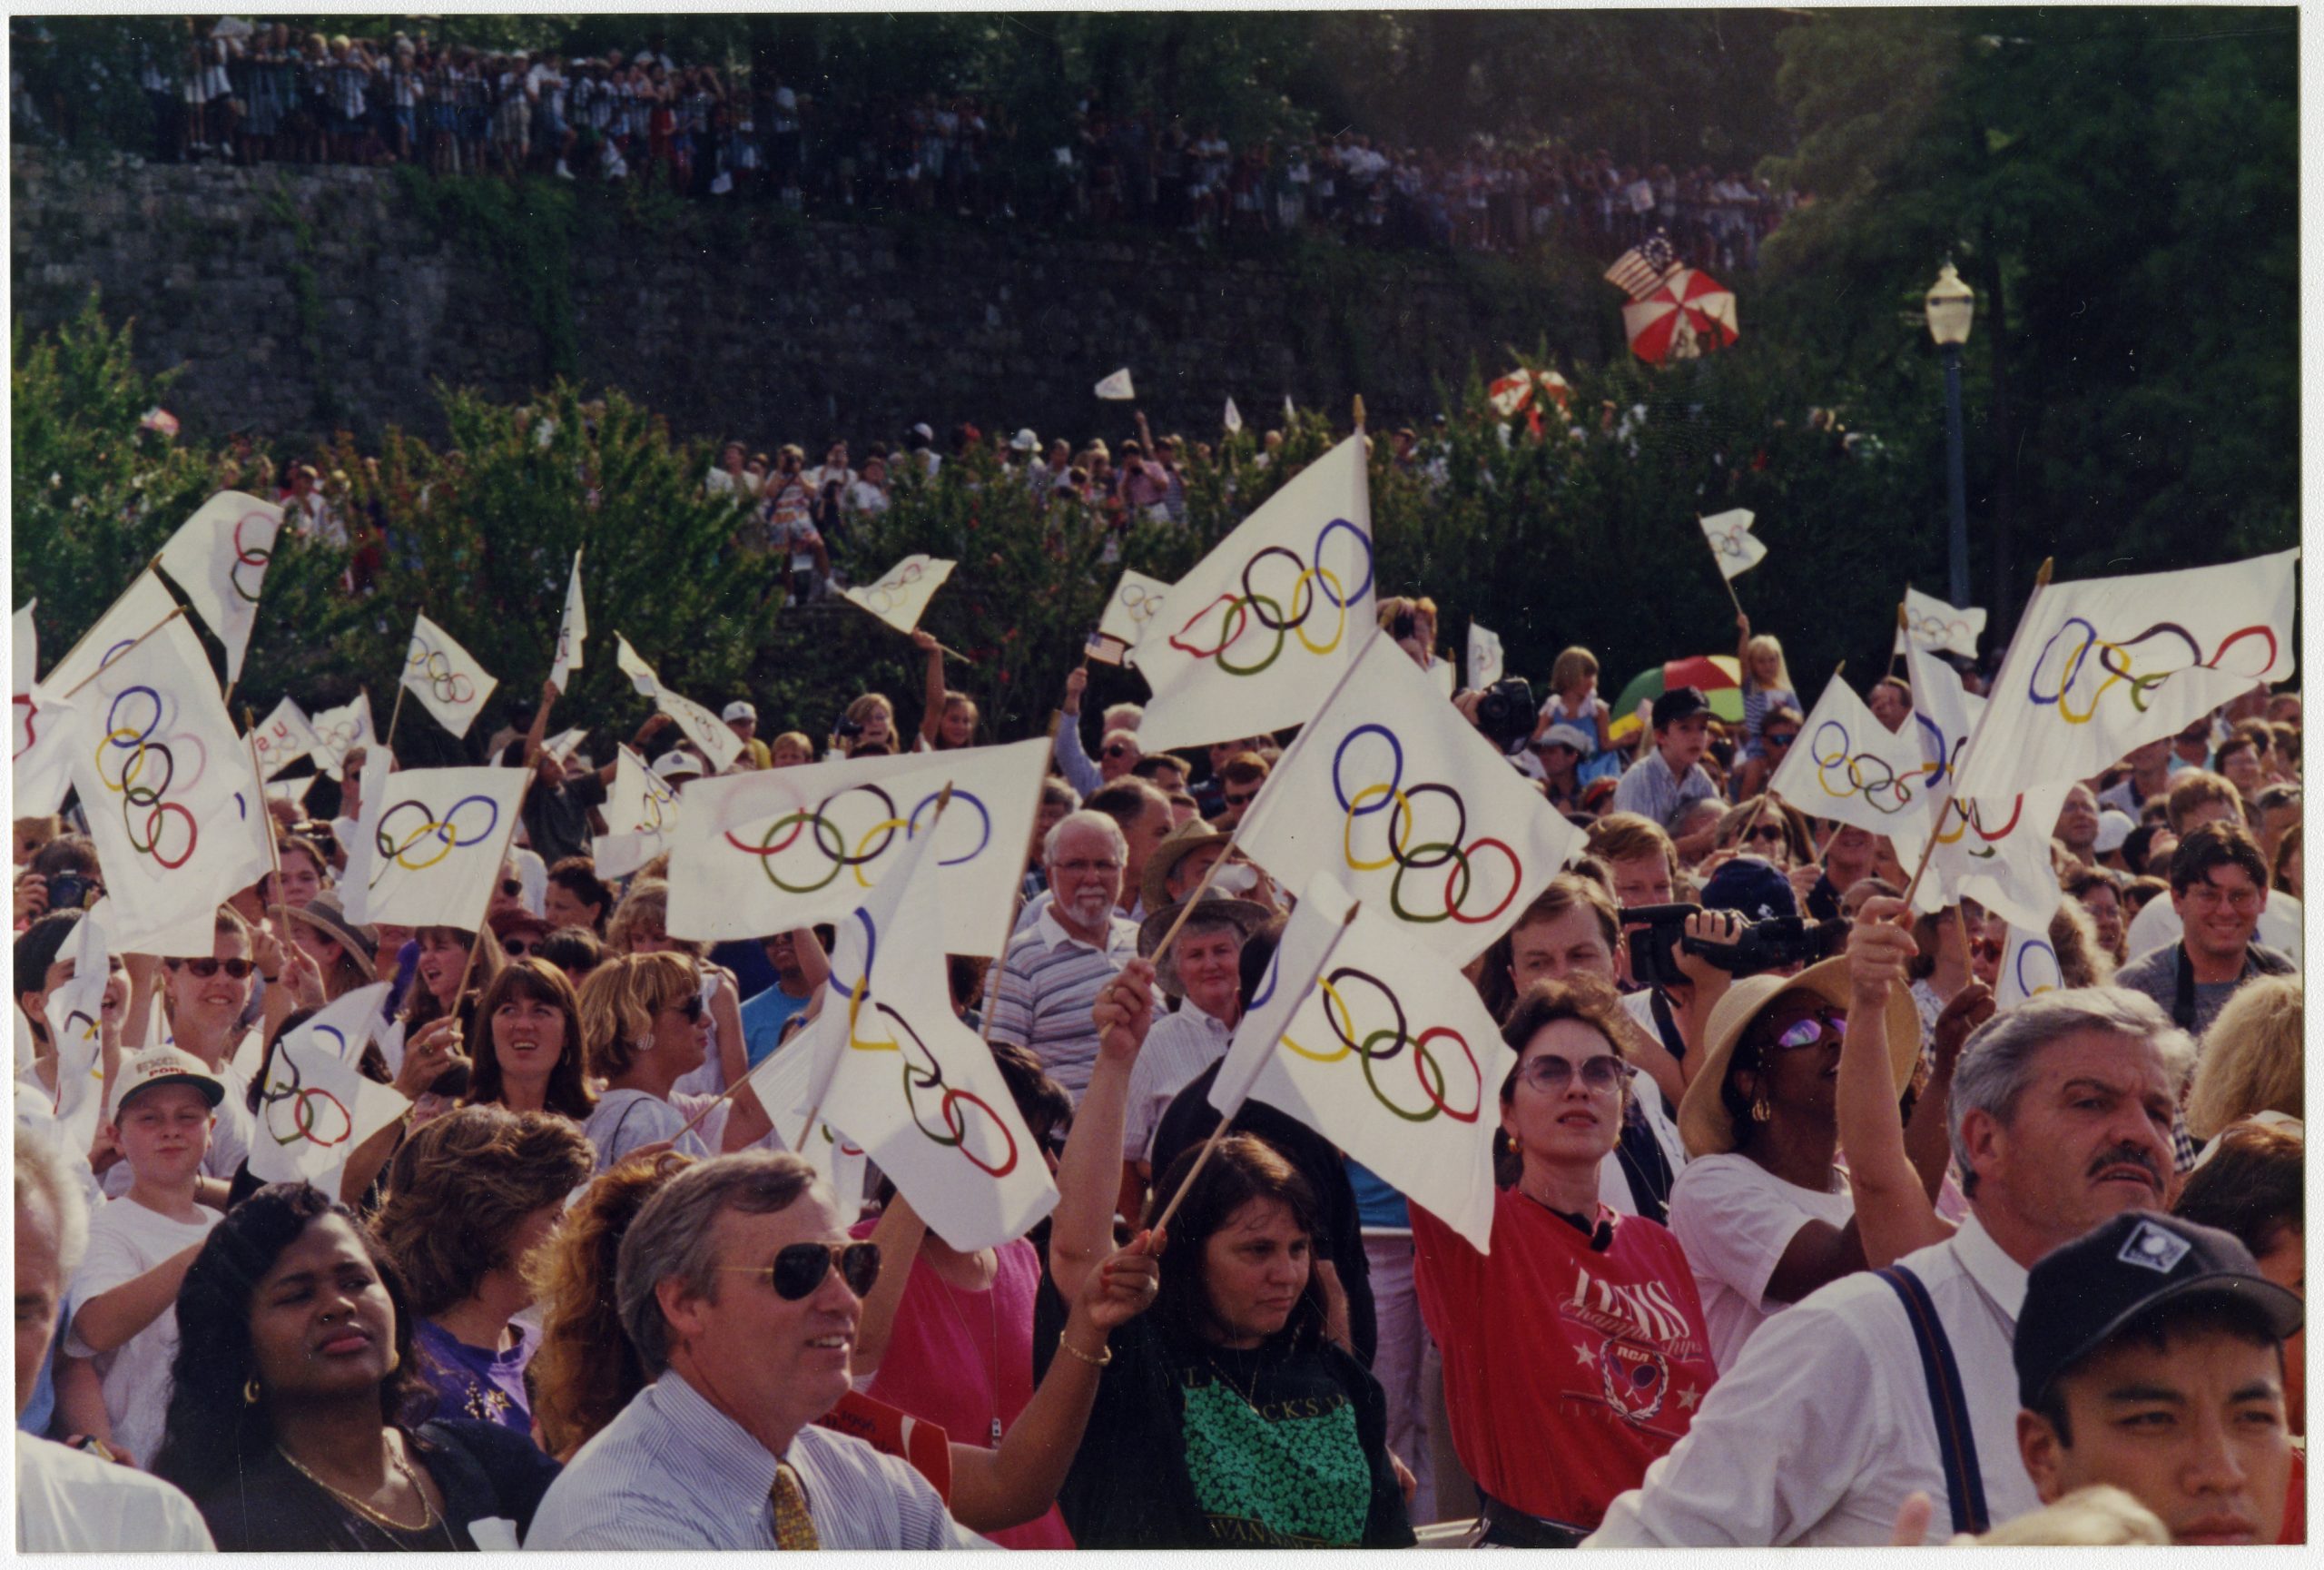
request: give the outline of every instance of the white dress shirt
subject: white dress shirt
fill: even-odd
[[[1685,1438],[1648,1469],[1641,1486],[1617,1497],[1588,1547],[1659,1547],[1886,1545],[1905,1496],[1922,1490],[1936,1502],[1927,1542],[1941,1545],[1953,1535],[1935,1419],[1915,1338],[1894,1289],[1867,1271],[1835,1282],[1761,1325],[1709,1394]],[[2015,1443],[2018,1391],[2011,1348],[2028,1271],[2001,1250],[1973,1215],[1953,1239],[1900,1259],[1925,1286],[1954,1350],[1967,1406],[1991,1521],[1998,1525],[2039,1506]]]
[[[17,1550],[21,1552],[188,1553],[213,1551],[213,1540],[193,1502],[178,1488],[154,1476],[21,1431],[16,1436]]]

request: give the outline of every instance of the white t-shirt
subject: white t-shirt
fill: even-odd
[[[173,1306],[120,1347],[102,1356],[80,1338],[76,1328],[65,1337],[64,1350],[70,1356],[94,1358],[113,1437],[141,1467],[150,1467],[162,1437],[179,1330]],[[218,1212],[197,1207],[197,1220],[182,1223],[126,1197],[108,1202],[92,1218],[87,1250],[72,1283],[69,1311],[76,1317],[84,1302],[149,1271],[188,1247],[200,1243],[222,1218]]]
[[[1707,1154],[1689,1162],[1673,1188],[1669,1223],[1693,1269],[1710,1337],[1713,1361],[1723,1371],[1730,1367],[1755,1329],[1787,1304],[1768,1299],[1768,1283],[1794,1236],[1812,1219],[1844,1228],[1853,1215],[1853,1198],[1841,1173],[1834,1172],[1835,1191],[1818,1193],[1782,1180],[1740,1153]]]
[[[720,1139],[731,1103],[710,1115],[693,1131],[679,1132],[713,1098],[678,1094],[667,1101],[631,1088],[604,1091],[582,1129],[596,1153],[596,1170],[604,1173],[642,1145],[675,1140],[679,1152],[704,1160],[716,1151],[711,1141]]]
[[[2253,939],[2260,944],[2280,950],[2298,963],[2303,956],[2302,906],[2299,898],[2280,891],[2270,891],[2260,912]],[[2152,898],[2132,920],[2126,936],[2127,958],[2134,959],[2154,949],[2180,941],[2183,934],[2183,923],[2167,894]]]
[[[22,1431],[16,1435],[17,1547],[19,1552],[207,1553],[214,1551],[213,1540],[192,1501],[178,1488],[158,1478]],[[139,1455],[140,1464],[150,1464],[150,1456]]]

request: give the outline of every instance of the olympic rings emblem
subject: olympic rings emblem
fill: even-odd
[[[448,655],[429,646],[422,637],[414,635],[408,652],[405,680],[424,682],[435,702],[455,706],[466,706],[477,700],[476,686],[468,675],[455,668]]]
[[[1982,844],[1969,847],[1965,854],[1976,859],[1991,859],[1999,855],[1994,844],[2007,837],[2021,822],[2024,799],[2021,793],[2014,800],[2008,821],[1998,830],[1988,831],[1984,826],[1979,805],[1973,801],[1965,803],[1957,798],[1949,799],[1944,821],[1957,825],[1948,834],[1941,826],[1935,836],[1939,844],[1949,845],[1961,842],[1973,828]]]
[[[298,1065],[284,1053],[276,1059],[276,1073],[288,1078],[271,1077],[261,1100],[261,1112],[267,1133],[281,1146],[303,1141],[327,1150],[345,1143],[352,1137],[352,1118],[348,1109],[333,1093],[319,1089],[304,1087]],[[289,1106],[290,1129],[284,1132],[279,1109]]]
[[[1959,617],[1945,618],[1924,612],[1915,613],[1907,612],[1907,633],[1913,640],[1927,647],[1956,646],[1972,638],[1972,632],[1965,619]]]
[[[1171,647],[1196,658],[1214,660],[1221,672],[1236,676],[1255,676],[1269,667],[1284,652],[1287,636],[1295,636],[1310,653],[1327,656],[1339,648],[1345,636],[1348,608],[1370,592],[1374,580],[1374,554],[1370,539],[1345,518],[1334,518],[1319,530],[1313,547],[1314,566],[1288,548],[1269,545],[1247,558],[1239,578],[1240,595],[1222,593],[1193,614],[1168,640]],[[1352,586],[1324,563],[1326,547],[1334,530],[1344,530],[1350,542]],[[1275,634],[1274,647],[1249,663],[1230,663],[1229,650],[1237,650],[1255,621],[1262,632]],[[1326,600],[1338,616],[1327,641],[1317,642],[1306,630],[1311,616]],[[1216,615],[1216,640],[1206,647],[1184,640]],[[1289,565],[1268,571],[1261,587],[1262,565],[1277,557]],[[1361,553],[1360,575],[1352,565],[1354,553]]]
[[[2230,650],[2247,640],[2264,641],[2267,655],[2247,674],[2255,682],[2275,665],[2280,651],[2275,632],[2265,624],[2249,625],[2226,635],[2206,658],[2199,640],[2187,628],[2174,622],[2158,622],[2134,636],[2116,642],[2101,637],[2090,620],[2073,616],[2046,641],[2027,680],[2026,697],[2035,706],[2053,707],[2066,723],[2078,726],[2091,722],[2108,691],[2122,685],[2132,710],[2144,714],[2150,691],[2171,676],[2188,668],[2221,669]],[[2132,651],[2152,641],[2176,639],[2186,656],[2182,663],[2142,673],[2134,666]],[[2089,674],[2093,652],[2097,669],[2104,675],[2093,687],[2083,679]]]
[[[1872,809],[1888,816],[1903,810],[1915,800],[1910,774],[1899,777],[1892,765],[1871,751],[1851,753],[1852,742],[1845,724],[1828,718],[1820,723],[1810,741],[1809,756],[1817,767],[1817,783],[1825,795],[1838,800],[1859,795]],[[1844,777],[1847,789],[1835,789],[1834,774]],[[1868,775],[1868,767],[1877,765],[1878,775]]]
[[[894,608],[902,591],[920,582],[924,576],[924,565],[921,560],[908,559],[863,592],[866,602],[876,612],[883,615]]]
[[[852,869],[861,888],[872,886],[865,869],[895,845],[899,829],[908,842],[930,820],[939,792],[930,791],[909,813],[900,815],[894,797],[876,784],[848,786],[815,805],[773,817],[754,845],[728,830],[724,837],[734,849],[757,857],[766,879],[783,893],[803,895],[819,893]],[[940,867],[956,866],[977,859],[991,843],[992,828],[989,809],[974,794],[956,788],[951,798],[955,808],[966,805],[977,816],[974,844],[958,854],[940,856]],[[865,806],[834,813],[835,805],[862,796]],[[947,831],[948,846],[959,839]]]
[[[272,543],[278,520],[260,512],[251,512],[237,520],[232,530],[233,565],[229,570],[229,582],[236,595],[246,603],[256,605],[260,592],[257,582],[246,586],[243,579],[244,568],[255,568],[257,578],[261,579],[272,555]],[[254,550],[244,542],[244,528],[255,522],[266,530],[267,547]]]
[[[898,1052],[902,1061],[902,1090],[909,1114],[920,1133],[940,1146],[958,1150],[963,1159],[981,1172],[994,1179],[1006,1178],[1017,1166],[1021,1152],[1005,1120],[988,1101],[963,1088],[948,1086],[941,1066],[908,1020],[891,1006],[869,997],[868,983],[861,979],[849,991],[849,1043],[851,1050]],[[891,1032],[882,1040],[865,1039],[858,1028],[867,1005],[887,1020]],[[859,909],[867,939],[866,979],[876,953],[876,929]],[[935,1108],[941,1127],[931,1127],[921,1097],[940,1091]],[[971,1121],[970,1109],[980,1115]]]
[[[2046,940],[2030,940],[2021,946],[2016,956],[2015,979],[2022,993],[2028,998],[2055,990],[2063,984],[2062,967],[2053,947]],[[2028,962],[2034,962],[2034,976],[2028,976]],[[2040,979],[2045,973],[2048,980]]]
[[[1716,530],[1706,525],[1705,533],[1716,555],[1735,559],[1743,559],[1750,555],[1748,543],[1751,538],[1748,526],[1734,523]]]
[[[424,871],[442,862],[457,849],[475,846],[487,840],[497,825],[498,804],[487,795],[472,795],[459,799],[438,819],[435,810],[414,797],[395,801],[381,813],[375,828],[375,846],[380,860],[370,884],[375,888],[392,864],[411,872]],[[464,821],[459,815],[473,804],[487,813],[487,817],[479,824],[471,811]],[[425,843],[432,839],[437,846],[430,854]],[[416,847],[423,859],[412,858]]]
[[[1141,585],[1126,583],[1119,589],[1117,597],[1133,623],[1142,627],[1162,610],[1166,597],[1162,592],[1151,590]]]
[[[1381,978],[1351,966],[1340,966],[1317,981],[1325,1019],[1339,1045],[1334,1050],[1312,1050],[1284,1035],[1282,1045],[1300,1056],[1320,1063],[1340,1062],[1353,1054],[1359,1060],[1367,1088],[1383,1107],[1403,1121],[1423,1124],[1442,1115],[1460,1123],[1475,1124],[1485,1101],[1482,1070],[1467,1040],[1450,1026],[1432,1026],[1414,1033],[1400,999]],[[1382,1081],[1381,1070],[1402,1055],[1409,1045],[1414,1080],[1426,1104],[1414,1109],[1400,1103]],[[1359,987],[1367,989],[1394,1022],[1359,1034],[1353,997]],[[1448,1099],[1455,1077],[1432,1049],[1432,1042],[1448,1042],[1458,1048],[1467,1070],[1459,1080],[1460,1093]]]
[[[133,853],[152,858],[162,870],[174,870],[189,861],[199,843],[199,826],[182,799],[207,775],[207,749],[197,734],[177,730],[177,703],[153,686],[142,684],[125,686],[113,696],[95,759],[97,776],[109,793],[120,796],[124,836]],[[172,831],[172,816],[181,827]]]
[[[1465,799],[1452,786],[1437,783],[1404,785],[1404,756],[1399,738],[1384,726],[1369,722],[1352,728],[1340,743],[1333,762],[1333,789],[1344,816],[1342,854],[1350,870],[1364,873],[1396,868],[1389,887],[1390,908],[1400,920],[1427,925],[1451,919],[1468,925],[1492,922],[1510,907],[1524,881],[1524,868],[1516,852],[1502,840],[1482,836],[1468,840]],[[1344,777],[1350,749],[1367,733],[1379,736],[1393,751],[1393,765],[1387,779],[1350,792]],[[1473,913],[1468,908],[1478,885],[1478,857],[1489,850],[1507,862],[1506,886],[1491,908]],[[1407,873],[1430,873],[1446,868],[1440,909],[1433,913],[1408,907],[1401,894]],[[1414,844],[1422,797],[1439,798],[1452,815],[1449,826],[1437,816],[1420,844]],[[1384,854],[1358,854],[1358,831],[1366,817],[1378,817],[1386,847]]]
[[[16,718],[16,725],[24,738],[23,746],[13,748],[12,760],[19,758],[37,742],[38,736],[35,719],[40,716],[40,708],[30,693],[13,695],[11,703],[24,711]]]

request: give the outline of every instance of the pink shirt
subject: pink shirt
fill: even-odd
[[[864,1393],[942,1427],[955,1443],[990,1446],[996,1417],[1006,1432],[1029,1401],[1033,1389],[1032,1330],[1040,1269],[1038,1251],[1021,1238],[1000,1247],[994,1286],[985,1293],[963,1290],[940,1280],[923,1257],[914,1259],[881,1363]],[[1054,1504],[1041,1517],[1022,1526],[985,1534],[992,1542],[1009,1549],[1071,1549],[1075,1543]],[[868,1237],[876,1222],[867,1220],[852,1229],[852,1237]]]

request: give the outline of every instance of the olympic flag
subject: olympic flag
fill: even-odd
[[[993,956],[1000,953],[1049,757],[1049,743],[1039,738],[1004,746],[825,763],[700,780],[684,791],[684,813],[668,841],[671,854],[668,931],[677,937],[742,940],[847,917],[895,867],[902,852],[932,820],[936,797],[950,782],[953,797],[934,832],[948,916],[936,952]]]
[[[1907,586],[1895,652],[1903,654],[1910,644],[1947,652],[1973,660],[1977,657],[1977,641],[1987,621],[1986,610],[1977,607],[1957,607]]]
[[[75,923],[59,959],[74,964],[73,978],[52,989],[45,1004],[45,1022],[55,1052],[56,1082],[51,1107],[68,1150],[86,1151],[103,1117],[102,1028],[103,1003],[110,981],[106,924],[93,909]]]
[[[1924,780],[1925,758],[1913,727],[1893,734],[1870,711],[1844,680],[1833,677],[1800,726],[1799,736],[1768,782],[1769,792],[1800,810],[1883,835],[1895,834],[1901,825],[1920,833],[1931,808]]]
[[[423,613],[418,613],[400,681],[449,732],[463,738],[498,683],[473,657]]]
[[[226,679],[231,686],[239,677],[253,625],[258,599],[281,519],[281,508],[246,494],[228,489],[211,497],[176,532],[160,552],[158,563],[184,593],[189,605],[203,619],[224,646]]]
[[[1995,1008],[2005,1009],[2064,985],[2060,960],[2045,929],[2038,933],[2023,930],[2013,923],[2009,925],[1994,988]]]
[[[743,748],[741,739],[715,713],[663,686],[657,676],[622,635],[616,634],[616,666],[639,693],[653,699],[660,712],[667,714],[711,765],[714,774],[730,769]]]
[[[1471,689],[1482,690],[1502,679],[1504,669],[1502,644],[1498,635],[1473,621],[1470,625],[1467,653],[1467,685]]]
[[[64,712],[44,706],[36,687],[37,634],[34,615],[36,599],[15,612],[12,631],[12,778],[15,816],[42,816],[56,812],[69,786],[68,765],[59,727]]]
[[[752,1070],[747,1081],[774,1125],[778,1145],[788,1150],[810,1108],[815,1057],[803,1033],[780,1045]],[[840,1132],[820,1114],[795,1150],[815,1167],[819,1178],[836,1197],[862,1194],[868,1157],[862,1147]],[[835,994],[831,1006],[839,1006]]]
[[[2063,896],[2050,856],[2052,832],[2071,781],[2032,786],[2015,796],[1994,798],[1952,797],[1950,806],[1938,803],[1943,815],[1935,849],[1915,897],[1915,908],[1925,913],[1970,897],[2020,928],[2045,932]],[[1908,868],[1920,860],[1928,817],[1909,828],[1894,831],[1897,854]]]
[[[69,766],[115,908],[113,946],[124,953],[210,953],[210,912],[268,872],[266,813],[241,736],[227,714],[198,635],[181,618],[167,623],[103,667],[71,701]]]
[[[574,557],[566,597],[553,661],[552,677],[561,690],[569,686],[570,674],[583,664],[583,646],[587,635],[586,615],[580,576],[582,552],[576,549]]]
[[[1319,874],[1330,877],[1385,920],[1460,964],[1473,957],[1511,926],[1559,869],[1582,850],[1586,838],[1514,770],[1390,638],[1366,635],[1354,671],[1302,731],[1248,809],[1237,834],[1243,850],[1284,884],[1299,887]]]
[[[844,589],[842,597],[901,632],[909,634],[915,630],[934,593],[949,578],[957,563],[918,554],[904,557],[875,583]]]
[[[624,877],[662,853],[678,817],[677,789],[660,777],[627,745],[617,746],[615,780],[602,809],[614,832],[596,837],[594,854],[596,874],[603,878]]]
[[[1516,1061],[1475,991],[1450,960],[1423,949],[1367,902],[1356,913],[1277,1039],[1262,1054],[1248,1094],[1305,1122],[1467,1238],[1481,1251],[1489,1251],[1494,1196],[1492,1140],[1500,1125],[1499,1091]]]
[[[832,963],[831,992],[816,1020],[790,1050],[813,1053],[812,1106],[866,1152],[945,1242],[966,1252],[1019,1238],[1058,1203],[1058,1191],[990,1050],[953,1012],[942,966],[931,962],[947,949],[944,882],[936,861],[942,829],[908,841],[862,903],[841,923]],[[942,819],[963,810],[957,790]]]
[[[13,757],[14,815],[43,815],[57,812],[71,784],[69,753],[73,745],[64,696],[174,612],[178,605],[155,571],[143,571],[44,680],[35,682],[33,676],[37,653],[31,603],[18,613],[15,629],[16,664],[12,682],[12,707],[17,718],[16,750]]]
[[[360,692],[352,703],[316,714],[310,722],[318,740],[315,754],[321,772],[336,780],[340,777],[347,755],[356,746],[367,746],[375,739],[368,694]]]
[[[1751,532],[1756,515],[1747,509],[1734,509],[1699,519],[1724,578],[1730,580],[1759,563],[1767,554],[1767,546]]]
[[[2257,685],[2283,680],[2295,669],[2291,628],[2297,593],[2299,549],[2216,567],[2045,586],[2035,592],[1992,687],[1992,712],[1959,767],[1961,790],[1977,796],[2005,795],[2031,785],[2088,778],[2141,745],[2171,734]]]
[[[1134,570],[1126,570],[1106,606],[1095,637],[1090,640],[1087,657],[1106,664],[1121,665],[1146,632],[1152,620],[1162,612],[1174,586]]]
[[[314,728],[294,700],[286,696],[251,735],[262,777],[271,777],[322,746]]]
[[[1937,796],[1958,787],[1955,771],[1984,709],[1986,700],[1965,690],[1957,673],[1927,646],[1909,641],[1905,652],[1907,677],[1912,688],[1913,717],[1908,732],[1916,736],[1923,757],[1923,773],[1928,793]]]
[[[445,925],[472,932],[480,923],[517,824],[517,815],[533,772],[522,768],[471,767],[403,770],[383,776],[376,785],[368,764],[362,780],[361,814],[342,889],[350,920],[414,926]]]
[[[306,1181],[336,1199],[345,1164],[355,1149],[400,1117],[412,1103],[403,1094],[362,1074],[357,1065],[390,983],[374,982],[346,994],[278,1041],[267,1060],[257,1117],[249,1139],[251,1175],[263,1182]]]

